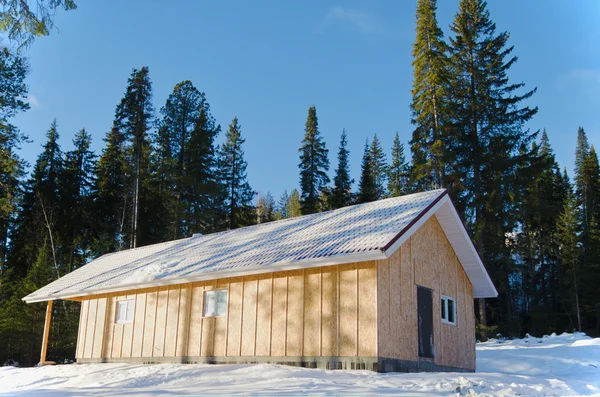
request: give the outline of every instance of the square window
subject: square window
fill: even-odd
[[[456,325],[456,304],[455,299],[447,296],[441,296],[441,315],[442,323],[453,325]]]
[[[116,324],[122,324],[129,323],[133,322],[134,312],[134,299],[129,299],[127,300],[121,300],[117,301]]]
[[[209,317],[224,316],[227,314],[228,292],[227,290],[215,290],[211,291],[206,291],[204,294],[204,310],[203,317]]]

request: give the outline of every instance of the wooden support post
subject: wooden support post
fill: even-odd
[[[47,304],[46,314],[45,319],[45,324],[43,334],[41,353],[40,361],[39,365],[55,364],[52,362],[47,362],[46,357],[48,341],[51,323],[52,311],[53,301],[49,300]]]

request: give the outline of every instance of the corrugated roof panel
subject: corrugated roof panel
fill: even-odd
[[[242,272],[247,269],[263,268],[267,271],[277,271],[280,264],[290,264],[369,252],[382,252],[388,243],[432,204],[445,193],[441,189],[347,207],[337,210],[278,221],[217,233],[199,236],[108,254],[97,259],[27,296],[24,300],[33,301],[88,294],[111,290],[121,285],[135,285],[159,280],[166,282],[171,279],[191,278],[216,274],[221,275],[228,272]]]

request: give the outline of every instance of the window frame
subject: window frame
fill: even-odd
[[[118,299],[116,303],[117,303],[117,307],[115,313],[115,324],[128,324],[132,323],[135,316],[135,299],[130,298],[128,299]],[[120,321],[119,316],[122,305],[126,306],[125,307],[125,319]],[[129,304],[133,307],[131,312],[133,316],[128,321],[127,317]]]
[[[445,314],[445,319],[441,312],[441,319],[442,323],[455,326],[457,325],[457,310],[456,299],[448,296],[442,295],[440,303],[441,303],[443,309]],[[454,321],[450,321],[448,318],[450,317],[449,304],[448,305],[449,300],[453,302],[452,307],[452,316]]]
[[[229,290],[226,288],[218,288],[220,289],[205,290],[203,296],[202,318],[212,318],[225,317],[228,315],[229,303]],[[216,294],[215,309],[215,314],[207,314],[207,296],[210,294]],[[218,294],[224,292],[226,295],[226,302],[225,313],[219,314],[216,312],[218,308]]]

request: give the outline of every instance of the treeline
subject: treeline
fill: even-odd
[[[163,106],[155,110],[148,67],[133,70],[104,141],[104,148],[98,155],[90,150],[91,138],[84,128],[74,135],[72,151],[62,151],[59,139],[59,126],[55,120],[49,127],[43,149],[28,177],[16,149],[27,139],[9,120],[25,109],[27,61],[5,48],[0,53],[0,136],[2,172],[0,190],[0,363],[12,358],[28,365],[37,363],[44,316],[44,305],[25,305],[20,298],[105,253],[191,236],[195,233],[209,233],[437,188],[448,189],[498,290],[499,298],[478,302],[478,337],[484,338],[491,333],[518,335],[580,330],[596,335],[600,332],[600,229],[600,169],[596,153],[581,127],[577,135],[574,183],[557,163],[546,132],[532,132],[525,127],[538,110],[528,106],[535,92],[509,80],[508,71],[516,61],[507,31],[498,33],[483,0],[462,0],[447,38],[437,23],[435,0],[418,0],[411,115],[414,128],[409,144],[411,157],[408,161],[398,132],[388,153],[376,134],[366,140],[358,179],[351,177],[347,133],[342,128],[335,170],[330,170],[330,155],[319,129],[316,107],[310,106],[299,150],[299,189],[284,192],[277,202],[270,193],[258,197],[248,182],[241,122],[235,117],[224,133],[224,144],[216,144],[222,129],[212,115],[206,96],[188,80],[177,84]],[[79,316],[78,303],[62,302],[54,307],[49,357],[58,361],[73,357]]]

